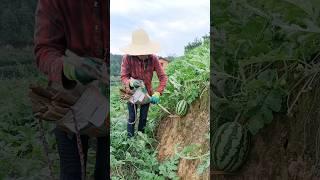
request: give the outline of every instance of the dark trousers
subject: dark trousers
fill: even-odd
[[[134,132],[135,122],[134,124],[136,117],[136,113],[138,109],[139,106],[131,103],[128,103],[129,118],[127,127],[128,137],[132,137],[134,136]],[[138,131],[140,131],[144,133],[144,127],[145,129],[148,114],[149,106],[151,104],[147,103],[149,104],[140,105],[140,115],[138,127]]]
[[[56,139],[58,147],[58,150],[60,158],[60,180],[81,180],[81,167],[80,158],[78,152],[76,137],[75,135],[71,136],[64,131],[56,127],[55,132]],[[107,147],[109,143],[107,142],[109,138],[107,137],[100,137],[97,138],[95,171],[94,174],[95,180],[103,180],[110,179],[109,176],[109,148]],[[88,141],[89,137],[85,135],[81,137],[85,161],[85,165],[87,160],[88,145]]]

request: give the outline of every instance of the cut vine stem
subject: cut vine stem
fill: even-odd
[[[314,79],[318,74],[319,73],[315,73],[314,75],[307,80],[307,82],[306,82],[298,93],[296,97],[289,108],[287,112],[287,115],[290,116],[291,114],[291,112],[294,106],[300,97],[301,95],[305,90],[307,86],[310,86],[310,83],[311,85]]]
[[[167,117],[172,118],[180,118],[180,116],[176,115],[170,115]]]
[[[161,109],[171,115],[173,115],[173,114],[169,112],[171,111],[169,111],[164,107],[160,104],[157,104]],[[152,98],[147,94],[146,94],[148,98]]]
[[[202,154],[204,155],[194,156],[184,156],[182,153],[178,152],[177,146],[175,146],[174,151],[177,156],[184,159],[191,160],[201,159],[205,157],[210,155],[210,153]]]

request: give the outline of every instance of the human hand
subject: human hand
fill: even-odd
[[[131,87],[136,88],[140,87],[141,85],[140,81],[136,79],[131,78],[129,84]]]
[[[152,104],[158,104],[160,100],[160,93],[158,92],[156,92],[151,96],[150,101]]]
[[[89,57],[81,57],[68,50],[67,49],[66,54],[66,55],[63,60],[64,60],[63,65],[63,70],[64,74],[68,79],[72,80],[76,80],[82,83],[82,84],[86,84],[91,82],[94,80],[102,80],[106,79],[105,81],[107,81],[106,74],[105,75],[104,65],[102,59]]]

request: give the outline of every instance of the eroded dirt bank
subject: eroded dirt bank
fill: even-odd
[[[201,144],[201,150],[203,155],[209,151],[209,140],[206,136],[208,135],[209,131],[209,100],[208,93],[204,93],[202,97],[191,105],[186,116],[181,118],[177,117],[168,117],[162,120],[158,128],[157,133],[157,138],[159,141],[158,152],[159,150],[159,160],[163,160],[175,154],[174,148],[177,143],[182,147],[192,144]],[[178,169],[178,173],[179,177],[183,180],[205,180],[209,179],[209,172],[208,170],[204,173],[202,175],[198,175],[196,171],[198,166],[200,162],[199,160],[191,160],[181,159],[179,163]]]

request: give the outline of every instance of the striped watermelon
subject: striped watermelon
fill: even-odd
[[[222,171],[232,173],[230,172],[234,172],[241,167],[241,166],[245,161],[248,153],[250,140],[248,131],[241,125],[237,122],[227,122],[218,128],[216,132],[213,137],[211,150],[213,163],[215,168]]]
[[[180,116],[184,116],[187,112],[187,108],[188,108],[187,102],[184,100],[182,100],[178,102],[176,106],[176,114]]]

